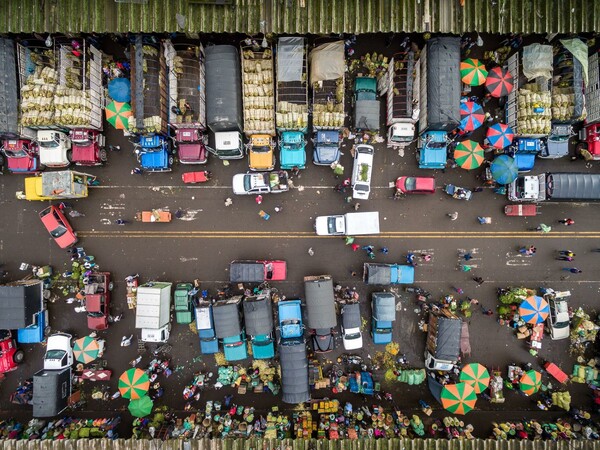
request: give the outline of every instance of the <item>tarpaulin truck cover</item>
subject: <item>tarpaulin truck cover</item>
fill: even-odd
[[[281,367],[281,382],[283,395],[282,399],[284,403],[295,404],[302,403],[310,400],[310,390],[308,376],[308,361],[306,355],[306,349],[303,339],[287,341],[285,344],[279,344],[279,351]]]

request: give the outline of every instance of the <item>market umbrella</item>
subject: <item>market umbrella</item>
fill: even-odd
[[[131,106],[127,103],[113,101],[105,108],[106,116],[107,121],[117,129],[122,129],[124,130],[128,128],[128,119],[131,115]]]
[[[502,149],[510,145],[514,138],[514,133],[511,127],[505,124],[500,123],[496,123],[491,126],[487,129],[486,137],[490,145],[495,148]]]
[[[128,408],[131,414],[136,417],[143,417],[147,416],[151,413],[153,406],[153,401],[146,394],[140,398],[135,400],[130,401]]]
[[[522,392],[527,395],[532,395],[539,391],[541,387],[541,373],[537,371],[533,370],[529,370],[522,376],[519,382],[519,387]]]
[[[488,371],[482,364],[478,363],[470,363],[463,367],[459,377],[460,381],[471,385],[474,389],[476,394],[480,394],[489,386],[490,380],[490,375]]]
[[[132,399],[133,400],[138,399],[148,392],[150,384],[148,376],[144,371],[138,368],[135,368],[126,370],[120,377],[118,383],[118,387],[121,394],[124,398]]]
[[[115,78],[108,83],[108,94],[110,98],[117,102],[129,102],[131,99],[131,89],[130,80],[126,78]]]
[[[526,322],[534,325],[544,322],[548,316],[550,311],[548,303],[542,297],[536,296],[529,296],[521,304],[518,311],[521,318]]]
[[[99,355],[100,346],[97,340],[89,336],[84,337],[76,340],[73,348],[74,356],[76,360],[85,364],[89,363],[95,360]]]
[[[460,383],[445,385],[441,393],[441,398],[442,406],[447,410],[455,414],[465,414],[469,412],[474,408],[477,398],[474,388],[469,384],[462,382]]]
[[[475,102],[468,101],[466,102],[461,102],[460,106],[460,110],[461,120],[459,126],[459,128],[467,132],[472,131],[480,127],[485,119],[485,114],[483,110],[482,106]]]
[[[478,86],[483,84],[486,80],[488,73],[484,65],[478,59],[472,58],[468,58],[460,63],[460,70],[461,80],[466,84],[472,86]]]
[[[479,167],[484,162],[484,150],[477,142],[470,140],[458,142],[454,152],[454,158],[457,164],[462,168],[469,170]]]
[[[505,185],[511,183],[517,178],[518,174],[518,166],[514,158],[507,155],[500,155],[493,160],[491,164],[490,169],[493,179],[499,184]]]
[[[508,95],[514,89],[514,80],[512,74],[507,70],[499,66],[498,66],[491,69],[488,74],[485,84],[488,91],[493,97],[500,97]]]

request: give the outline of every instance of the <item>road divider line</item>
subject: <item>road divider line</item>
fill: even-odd
[[[153,238],[190,239],[284,239],[340,239],[340,236],[322,236],[303,234],[284,234],[242,233],[236,233],[232,234],[228,233],[180,233],[176,234],[155,232],[130,232],[126,233],[118,232],[96,232],[92,233],[78,232],[78,237],[91,238]],[[400,234],[382,234],[371,236],[363,236],[372,239],[484,239],[488,240],[499,239],[525,239],[531,237],[527,235],[496,235],[492,236],[468,235],[450,235],[446,234],[432,235],[414,235],[408,236]],[[590,235],[573,237],[573,239],[600,239],[600,234],[595,235]],[[564,237],[558,236],[545,236],[541,239],[564,239]]]

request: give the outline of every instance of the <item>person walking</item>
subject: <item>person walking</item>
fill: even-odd
[[[575,253],[569,250],[562,250],[559,252],[561,256],[565,256],[574,257],[576,256]]]
[[[448,213],[447,215],[450,219],[450,220],[454,221],[458,219],[458,212],[454,211],[456,212]]]
[[[484,279],[481,277],[473,277],[472,279],[479,285],[480,285],[484,283]]]
[[[389,253],[389,249],[386,247],[382,247],[379,251],[385,255],[387,255]]]
[[[131,174],[134,175],[134,174],[143,175],[143,170],[141,168],[135,167],[137,168],[132,169]]]
[[[582,273],[582,270],[581,270],[577,268],[573,267],[574,268],[564,268],[561,270],[568,271],[575,274]]]
[[[562,255],[556,258],[558,260],[571,262],[575,259],[573,257],[564,255]]]
[[[354,242],[351,246],[352,249],[355,253],[360,247],[360,245],[355,243]]]
[[[570,226],[574,224],[576,222],[572,219],[570,218],[566,218],[558,221],[560,223],[566,226]]]
[[[115,224],[120,225],[125,225],[129,223],[129,222],[121,218],[115,220]]]

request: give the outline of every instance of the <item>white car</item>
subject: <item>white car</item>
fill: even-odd
[[[354,163],[351,183],[353,190],[353,198],[358,199],[366,200],[369,198],[370,190],[372,169],[373,165],[374,147],[367,145],[357,145],[355,149]]]
[[[568,310],[568,301],[564,298],[559,298],[557,296],[554,298],[550,298],[548,301],[550,308],[550,313],[547,320],[549,332],[552,340],[559,340],[568,338],[570,334],[570,322]]]
[[[362,320],[360,314],[359,303],[353,303],[351,304],[345,304],[341,312],[342,318],[342,323],[341,327],[342,333],[342,337],[344,349],[348,351],[360,349],[363,347],[363,342],[361,330]]]
[[[58,333],[48,337],[47,341],[46,352],[44,356],[44,370],[60,370],[72,366],[74,361],[73,354],[73,350],[71,346],[71,341],[72,337],[70,334],[62,333]]]

